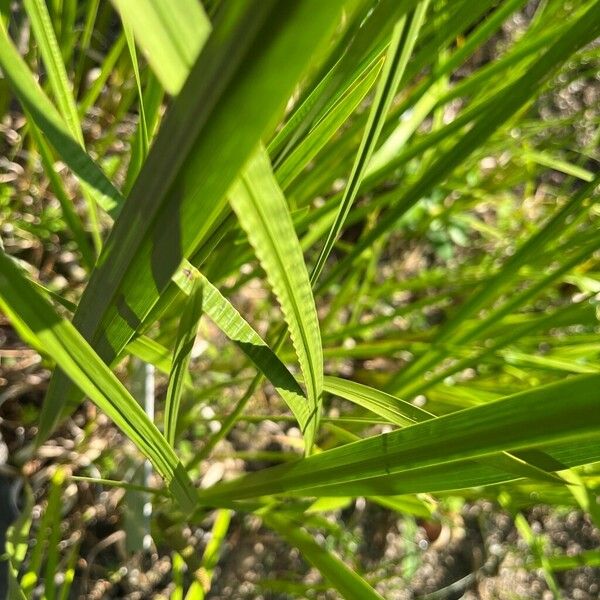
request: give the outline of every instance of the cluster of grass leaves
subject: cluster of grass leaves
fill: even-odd
[[[512,34],[493,60],[477,62],[476,55],[524,5],[526,1],[332,0],[218,2],[142,0],[26,2],[16,13],[0,2],[0,105],[7,111],[16,99],[27,120],[19,148],[41,164],[88,279],[74,303],[48,289],[9,252],[0,252],[0,306],[22,338],[55,366],[39,419],[37,443],[41,445],[86,396],[110,417],[165,481],[153,503],[176,512],[176,523],[196,522],[215,508],[214,544],[206,549],[201,579],[186,579],[187,598],[203,597],[233,511],[252,513],[299,550],[345,598],[379,598],[374,588],[313,539],[309,514],[315,502],[361,496],[417,514],[432,512],[426,493],[519,499],[533,482],[540,496],[585,507],[598,485],[600,380],[597,307],[598,279],[597,131],[587,140],[563,135],[580,118],[596,123],[585,107],[541,121],[537,101],[595,73],[600,19],[599,0],[539,2],[525,29]],[[247,403],[268,381],[302,433],[304,457],[199,490],[198,467],[232,428],[248,419]],[[247,358],[253,377],[240,385],[232,365],[229,383],[239,398],[197,451],[187,370],[199,322],[208,318]],[[154,419],[113,371],[130,356],[154,366],[169,377],[166,400]],[[257,278],[270,290],[265,336],[232,304],[232,297]],[[26,560],[21,528],[15,527],[11,555],[12,583],[28,598],[39,575],[39,553]],[[124,152],[112,153],[123,120],[136,111],[138,117]],[[85,133],[98,114],[110,115],[98,138]],[[124,88],[114,99],[101,95],[111,77]],[[105,57],[94,67],[94,42],[103,36]],[[328,416],[334,398],[345,400],[340,417]],[[48,500],[56,505],[61,483],[60,469]],[[422,249],[416,269],[406,259],[410,248]],[[57,598],[50,567],[45,595]],[[369,435],[382,422],[394,431]],[[30,31],[29,44],[18,41],[23,30]]]

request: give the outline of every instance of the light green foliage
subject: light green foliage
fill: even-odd
[[[348,506],[357,496],[408,517],[408,532],[416,529],[414,518],[437,519],[447,496],[496,499],[516,515],[516,525],[557,598],[561,593],[555,571],[599,563],[596,550],[576,556],[551,556],[520,513],[536,497],[549,504],[579,506],[595,519],[600,457],[599,227],[598,113],[578,99],[569,110],[555,108],[554,99],[597,75],[600,0],[539,2],[526,20],[513,18],[526,1],[374,0],[223,1],[99,0],[25,1],[22,7],[0,2],[0,107],[8,122],[26,121],[6,149],[7,161],[31,180],[19,187],[9,175],[0,192],[3,246],[0,252],[0,308],[24,342],[37,351],[53,372],[37,423],[37,444],[22,450],[31,457],[87,396],[151,464],[161,485],[126,482],[120,458],[106,452],[92,477],[76,474],[71,481],[124,489],[153,497],[153,532],[172,557],[172,598],[205,598],[236,520],[250,514],[299,551],[324,576],[321,588],[290,580],[265,582],[265,587],[308,596],[331,586],[345,598],[382,598],[372,580],[346,564],[315,532],[326,531],[341,541],[343,533],[322,515]],[[27,553],[32,501],[8,534],[9,576],[14,596],[29,598],[42,586],[48,598],[67,598],[78,567],[78,544],[59,551],[61,495],[70,475],[60,466],[52,480],[45,514],[35,530],[37,544]],[[53,235],[71,249],[83,268],[82,284],[60,287],[47,280],[48,270],[20,250]],[[133,398],[121,366],[132,357],[154,365],[165,380],[155,422]],[[299,428],[282,433],[282,449],[251,448],[231,453],[223,442],[236,427],[252,438],[265,421]],[[266,460],[277,465],[223,480],[209,466],[224,453],[235,460]],[[201,556],[180,533],[210,515],[212,536]],[[60,231],[26,211],[49,186]],[[417,551],[402,567],[407,578],[416,570]],[[189,363],[196,339],[199,360]]]
[[[317,431],[321,408],[323,388],[323,358],[318,320],[310,283],[300,246],[282,193],[273,175],[268,157],[261,148],[246,168],[239,182],[231,191],[231,201],[235,211],[253,246],[281,305],[306,383],[308,404],[297,408],[297,416],[306,440],[306,450],[310,452]]]
[[[166,395],[165,402],[164,430],[167,441],[174,447],[176,434],[179,409],[185,374],[188,369],[190,358],[193,348],[202,311],[203,293],[202,283],[192,275],[191,276],[194,280],[189,298],[182,314],[178,328],[177,337],[170,370],[169,382]]]

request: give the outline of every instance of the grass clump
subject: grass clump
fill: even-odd
[[[5,565],[10,598],[149,597],[312,597],[378,598],[432,592],[431,598],[463,592],[496,571],[509,546],[433,590],[417,582],[423,551],[444,532],[468,527],[470,510],[511,515],[529,557],[523,569],[540,569],[544,588],[560,598],[564,569],[597,566],[597,552],[582,546],[576,557],[561,556],[525,516],[533,504],[583,512],[591,527],[600,523],[597,505],[600,417],[600,353],[598,315],[598,68],[599,0],[575,2],[380,0],[224,1],[97,0],[25,1],[22,6],[0,1],[0,109],[3,113],[0,277],[5,393],[0,397],[10,457],[6,482],[21,481],[19,516],[7,532]],[[351,517],[370,509],[393,519],[373,540],[395,527],[423,543],[402,548],[397,582],[381,551],[370,564],[363,546],[369,530]],[[235,591],[227,585],[234,539],[256,539],[248,580]],[[290,546],[300,551],[281,567],[276,556]]]

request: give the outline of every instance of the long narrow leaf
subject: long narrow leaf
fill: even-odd
[[[76,105],[71,87],[69,83],[66,70],[47,7],[45,2],[41,0],[24,0],[24,5],[28,15],[47,70],[49,82],[63,118],[78,143],[83,146],[83,136]]]
[[[435,417],[436,416],[408,402],[403,401],[389,394],[358,383],[326,375],[324,379],[324,387],[325,391],[346,399],[386,418],[392,423],[402,426],[406,426]]]
[[[382,74],[372,106],[367,124],[337,215],[311,273],[311,283],[316,282],[337,239],[359,190],[363,176],[376,145],[389,109],[415,44],[429,4],[429,0],[422,0],[411,15],[402,19],[395,27],[390,45],[388,49]]]
[[[195,277],[190,296],[186,303],[180,319],[169,381],[166,395],[164,421],[164,433],[168,443],[174,446],[180,402],[184,379],[188,366],[202,312],[203,294],[202,283]]]
[[[228,494],[230,498],[243,498],[302,489],[306,490],[320,485],[347,482],[410,471],[417,474],[420,469],[447,466],[456,461],[472,460],[501,451],[522,449],[597,435],[600,424],[600,374],[576,377],[431,420],[315,455],[291,464],[275,467],[251,476],[215,486],[200,493],[201,500]]]
[[[346,599],[383,600],[382,596],[375,591],[362,577],[331,552],[317,543],[299,524],[292,522],[291,518],[272,512],[262,514],[263,519],[268,526],[276,531],[291,544],[299,549],[304,557],[319,570],[322,574]]]
[[[107,241],[100,263],[85,291],[73,321],[106,362],[110,363],[118,356],[156,302],[182,261],[210,236],[226,204],[226,193],[265,133],[273,129],[294,87],[314,56],[331,37],[342,15],[343,2],[336,0],[324,4],[311,0],[295,5],[266,2],[232,3],[220,12],[212,33],[184,86],[164,120],[143,168]],[[65,393],[64,386],[54,383],[49,397],[51,406],[62,406],[67,399],[74,404],[79,394]],[[49,418],[40,428],[40,438],[49,433],[56,421]]]
[[[290,330],[290,334],[306,383],[310,414],[303,430],[306,440],[307,453],[311,449],[317,430],[321,407],[323,383],[323,357],[317,313],[303,256],[284,197],[274,177],[266,151],[261,149],[249,163],[240,181],[231,191],[231,203],[256,252],[277,297]]]
[[[194,508],[194,488],[174,451],[147,416],[141,407],[71,324],[57,315],[52,307],[24,276],[12,259],[0,251],[0,305],[22,337],[41,352],[50,355],[68,377],[104,411],[136,445],[151,462],[164,479],[177,500],[186,511]]]
[[[113,0],[113,4],[117,7],[125,25],[133,30],[135,37],[152,68],[164,87],[170,94],[175,95],[179,93],[204,43],[208,37],[211,27],[201,3],[195,0],[178,0],[174,2],[166,3],[162,0]]]

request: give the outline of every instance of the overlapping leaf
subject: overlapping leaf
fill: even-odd
[[[71,324],[57,315],[52,307],[30,283],[11,259],[0,251],[0,305],[24,340],[43,353],[49,355],[71,380],[105,412],[137,446],[151,462],[164,479],[182,508],[190,511],[194,506],[194,488],[174,451],[147,416],[141,407]]]
[[[265,151],[261,150],[252,158],[240,180],[231,190],[231,203],[254,248],[278,299],[290,331],[290,335],[306,382],[309,407],[308,415],[304,414],[301,423],[306,439],[306,448],[310,451],[317,430],[321,407],[323,383],[323,359],[318,319],[309,279],[302,253],[284,197],[273,175],[269,158]]]
[[[83,296],[73,322],[107,363],[112,362],[132,337],[180,265],[210,234],[226,204],[226,193],[264,134],[274,127],[296,82],[310,64],[311,57],[330,39],[341,16],[343,2],[329,2],[318,10],[312,0],[292,8],[269,2],[233,3],[223,11],[184,86],[165,118],[147,159],[105,245],[104,252]],[[50,405],[60,404],[65,395],[65,386],[54,383],[47,399]],[[52,429],[53,422],[47,421],[41,429],[42,436]]]
[[[527,449],[579,439],[583,445],[586,436],[597,436],[600,425],[600,374],[577,377],[517,394],[500,400],[414,425],[394,432],[373,437],[310,457],[288,465],[283,465],[228,483],[220,484],[200,493],[201,501],[225,495],[230,498],[240,498],[302,490],[308,495],[313,488],[323,489],[323,485],[346,484],[346,492],[355,484],[356,494],[362,494],[361,481],[383,476],[404,475],[418,477],[421,471],[435,469],[439,475],[453,468],[454,463],[464,463],[499,451]],[[427,486],[415,491],[444,489],[443,484],[428,480]],[[475,485],[471,480],[467,485]]]

